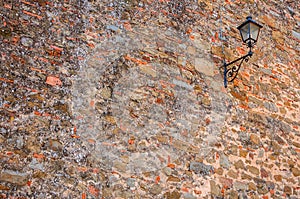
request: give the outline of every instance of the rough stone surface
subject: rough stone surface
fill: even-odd
[[[166,198],[169,199],[178,199],[182,196],[181,195],[178,191],[174,191],[172,192],[167,192],[165,195]]]
[[[238,160],[238,161],[234,163],[235,168],[238,169],[244,169],[244,162],[242,160]]]
[[[248,171],[253,174],[255,175],[259,175],[259,169],[257,167],[253,166],[247,166]]]
[[[214,173],[214,169],[211,165],[207,165],[203,163],[199,162],[191,162],[190,165],[190,170],[198,174],[204,175],[208,175],[212,174],[213,171]]]
[[[296,177],[300,176],[300,169],[298,168],[292,168],[292,172],[295,177]]]
[[[300,40],[300,33],[295,31],[292,31],[292,35],[299,40]]]
[[[196,58],[195,61],[195,69],[199,72],[209,76],[213,76],[214,72],[214,66],[211,61],[208,60],[203,58]]]
[[[233,185],[233,187],[237,190],[243,190],[241,191],[246,190],[248,189],[248,186],[245,182],[235,181]]]
[[[18,185],[25,185],[27,182],[29,177],[28,174],[16,171],[8,170],[2,170],[2,172],[0,174],[0,181],[3,181]]]
[[[156,184],[152,186],[149,191],[150,191],[151,194],[155,195],[159,195],[162,191],[162,187],[160,185],[156,185]]]
[[[233,185],[233,179],[221,177],[219,180],[220,182],[223,186],[223,187],[227,188],[231,188]]]
[[[193,194],[188,193],[184,193],[183,196],[184,199],[195,199],[198,197],[191,195]]]
[[[20,41],[23,46],[29,47],[33,45],[33,40],[30,38],[26,37],[22,37]]]
[[[216,183],[215,181],[210,181],[211,193],[213,196],[221,196],[221,192],[220,188]]]
[[[286,195],[291,195],[292,193],[292,188],[288,186],[285,186],[284,189],[284,193],[288,194]]]
[[[299,37],[300,29],[299,6],[297,1],[215,1],[197,0],[149,1],[107,0],[101,1],[17,0],[13,1],[0,1],[1,24],[0,33],[0,198],[209,198],[299,198],[300,109]],[[253,55],[248,62],[243,62],[235,80],[224,87],[224,61],[228,63],[246,54],[249,50],[242,42],[236,27],[244,21],[249,12],[249,8],[255,8],[252,18],[264,26],[253,49]]]
[[[231,165],[231,164],[227,156],[223,154],[220,156],[220,166],[226,169],[229,169]]]
[[[251,134],[250,136],[250,140],[255,144],[257,145],[260,144],[260,138],[255,134]]]

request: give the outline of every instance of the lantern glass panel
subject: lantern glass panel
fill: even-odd
[[[248,23],[246,24],[240,28],[240,33],[242,37],[243,42],[246,42],[250,37],[250,24]]]
[[[253,23],[250,23],[250,38],[254,40],[255,43],[257,41],[260,29],[260,27]]]
[[[260,29],[261,27],[255,23],[254,23],[250,21],[251,22],[249,22],[245,24],[241,27],[239,28],[240,32],[240,33],[242,37],[243,42],[248,43],[248,42],[255,43],[257,40],[259,35]]]

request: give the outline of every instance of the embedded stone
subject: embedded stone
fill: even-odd
[[[107,25],[106,29],[107,27],[107,29],[112,31],[117,32],[119,31],[119,28],[117,26],[113,25]]]
[[[279,31],[273,31],[272,34],[273,41],[274,39],[277,43],[282,44],[284,43],[284,39],[283,34]]]
[[[292,143],[295,147],[300,148],[300,143],[299,142],[293,141]]]
[[[209,96],[206,96],[202,98],[201,101],[202,104],[207,107],[211,106],[211,100]]]
[[[132,178],[128,178],[126,182],[128,184],[126,185],[132,188],[136,186],[135,185],[136,179]]]
[[[116,124],[116,121],[115,117],[108,115],[106,117],[105,115],[105,120],[111,124]]]
[[[247,101],[248,99],[246,92],[242,91],[236,92],[232,90],[230,92],[233,97],[239,100],[243,101]]]
[[[241,177],[243,179],[251,180],[252,178],[252,177],[244,172],[242,172]]]
[[[239,150],[240,156],[241,157],[242,157],[246,158],[248,153],[248,151],[246,150],[241,149]]]
[[[139,196],[135,194],[131,191],[129,190],[122,190],[122,187],[118,188],[117,188],[114,190],[116,198],[124,198],[128,199],[129,198],[133,198],[135,196]]]
[[[47,173],[46,173],[42,171],[38,170],[34,173],[33,173],[32,177],[35,178],[40,178],[41,179],[47,177]]]
[[[48,145],[51,150],[58,151],[62,151],[63,147],[62,143],[59,141],[54,139],[50,139],[48,143]]]
[[[0,190],[7,191],[11,189],[7,186],[1,185],[0,183]]]
[[[162,192],[162,188],[159,184],[155,184],[151,186],[150,190],[149,190],[151,194],[156,195],[160,194]]]
[[[234,170],[229,170],[229,172],[227,173],[229,177],[231,177],[235,179],[239,178],[238,177],[238,172],[232,171]]]
[[[262,17],[262,21],[272,28],[275,28],[276,22],[274,18],[270,16],[266,15],[265,15],[263,16]]]
[[[220,176],[219,181],[222,185],[223,187],[230,188],[233,186],[233,180],[229,178],[221,177]]]
[[[271,181],[267,181],[266,183],[268,190],[274,190],[275,188],[275,183]]]
[[[173,142],[173,146],[177,149],[185,151],[189,148],[189,143],[185,142],[181,140],[175,139]]]
[[[274,179],[279,182],[283,181],[282,180],[282,175],[274,175]]]
[[[62,86],[62,81],[60,80],[61,79],[55,76],[47,76],[46,78],[46,82],[45,83],[50,85],[53,86],[58,86],[56,85],[61,86]]]
[[[11,37],[12,36],[12,32],[11,28],[8,27],[10,26],[3,27],[3,25],[0,29],[0,36],[2,36],[7,39]]]
[[[249,171],[250,172],[255,175],[259,175],[259,169],[257,167],[251,166],[247,166],[247,168]]]
[[[168,176],[170,176],[172,173],[172,169],[169,167],[165,167],[163,170],[164,173]]]
[[[34,157],[28,166],[30,168],[35,170],[39,170],[44,171],[44,165],[41,163],[35,158]]]
[[[179,192],[175,190],[176,191],[170,192],[166,192],[168,193],[164,194],[167,199],[180,199],[181,195]]]
[[[178,177],[174,176],[169,176],[167,180],[168,183],[168,181],[173,182],[180,182],[181,181]]]
[[[223,168],[219,167],[219,168],[215,170],[215,174],[216,173],[219,175],[223,175],[223,170],[224,172]]]
[[[209,175],[214,172],[214,170],[213,166],[204,164],[205,163],[197,162],[191,162],[190,165],[190,170],[196,173],[197,174],[205,175]]]
[[[68,104],[58,103],[56,104],[52,107],[56,110],[58,110],[64,113],[69,113],[69,108]]]
[[[272,75],[272,69],[268,68],[259,68],[260,71],[268,75]]]
[[[203,58],[196,58],[195,61],[195,67],[196,71],[197,71],[204,74],[208,76],[213,76],[214,74],[214,67],[213,62]]]
[[[198,94],[202,93],[203,90],[201,86],[197,85],[194,86],[194,91],[197,95]]]
[[[119,161],[115,161],[117,162],[114,162],[114,167],[119,171],[125,172],[126,170],[127,164],[125,164]]]
[[[276,160],[277,159],[279,154],[277,154],[273,153],[275,154],[271,154],[267,157],[272,160]]]
[[[256,185],[254,184],[256,183],[250,182],[248,184],[248,188],[249,190],[256,191],[257,189]]]
[[[197,199],[197,197],[192,195],[193,194],[188,193],[184,193],[183,196],[184,199]]]
[[[3,170],[0,174],[0,181],[8,182],[13,184],[20,185],[26,185],[27,181],[28,181],[28,177],[29,177],[27,173],[23,173],[18,171],[8,170]]]
[[[229,194],[228,193],[228,198],[233,199],[238,199],[239,197],[239,195],[237,191],[235,190],[231,190]]]
[[[186,151],[190,153],[198,154],[200,149],[198,149],[200,148],[193,145],[189,145],[188,149]]]
[[[279,145],[276,141],[273,141],[272,144],[272,146],[275,152],[277,152],[281,151],[282,147],[283,146]]]
[[[247,190],[248,189],[248,185],[244,182],[236,181],[235,183],[234,181],[233,187],[237,190]]]
[[[263,178],[267,178],[269,175],[267,171],[263,168],[262,167],[260,171],[261,173],[261,177]]]
[[[140,65],[139,67],[141,71],[142,72],[153,77],[153,78],[157,77],[157,71],[152,66],[148,65]]]
[[[263,115],[259,113],[249,113],[249,116],[248,117],[250,122],[261,123],[266,124],[264,123],[268,123],[266,116]],[[260,100],[260,102],[262,106],[262,102]]]
[[[255,134],[251,134],[250,136],[250,140],[253,141],[251,142],[257,145],[260,144],[260,140],[259,136],[258,136]]]
[[[168,143],[170,138],[167,136],[160,135],[156,135],[157,142],[158,141],[162,143],[167,144]]]
[[[238,160],[238,161],[234,163],[235,168],[238,169],[244,169],[244,162],[242,160]]]
[[[112,92],[110,88],[106,87],[102,89],[101,88],[100,95],[104,98],[102,99],[107,99],[111,98]]]
[[[137,148],[135,144],[132,144],[128,145],[128,149],[127,147],[128,151],[134,152],[135,151],[136,151]]]
[[[226,59],[233,59],[235,56],[234,52],[228,48],[223,48],[220,46],[212,46],[211,49],[211,53],[220,57],[224,57],[224,55]]]
[[[292,35],[296,38],[300,40],[300,33],[293,30],[292,31]]]
[[[193,90],[193,87],[189,84],[185,82],[175,79],[173,79],[173,84],[174,84],[178,86],[189,90]]]
[[[196,48],[193,46],[188,46],[187,48],[187,52],[192,55],[195,55],[196,53]]]
[[[278,112],[278,108],[277,107],[274,103],[269,102],[265,102],[263,103],[265,108],[270,111],[273,112]]]
[[[294,176],[296,177],[300,176],[300,169],[295,167],[291,169]]]
[[[268,193],[268,189],[265,187],[259,187],[257,190],[258,193],[261,194],[267,194]]]
[[[102,190],[102,196],[106,198],[110,197],[112,192],[113,192],[113,191],[112,187],[104,187]]]
[[[216,183],[215,181],[211,180],[210,182],[211,194],[215,196],[221,196],[221,192],[220,188]]]
[[[288,194],[286,195],[291,195],[292,193],[293,192],[291,187],[289,186],[284,186],[284,193]]]
[[[234,145],[233,145],[229,147],[228,151],[230,155],[233,155],[237,156],[238,154],[238,146]]]
[[[20,41],[23,46],[28,47],[32,46],[33,44],[33,39],[32,39],[28,37],[22,37]]]
[[[227,156],[223,154],[220,156],[220,166],[224,168],[229,169],[231,165],[231,164]]]

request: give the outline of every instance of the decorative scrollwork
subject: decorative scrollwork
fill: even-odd
[[[228,82],[232,82],[236,77],[244,60],[246,61],[246,59],[242,59],[242,61],[238,64],[240,65],[234,65],[230,68],[227,68],[226,75],[227,80]]]
[[[232,82],[236,77],[238,73],[243,62],[248,62],[250,57],[252,56],[252,52],[250,50],[250,52],[242,57],[239,58],[229,63],[228,64],[224,63],[224,82],[226,88],[227,86],[227,82]],[[240,61],[240,62],[237,66],[235,63]]]
[[[249,61],[249,57],[247,57],[244,59],[246,63],[247,62]]]

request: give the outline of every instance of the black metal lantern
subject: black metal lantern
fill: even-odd
[[[244,43],[245,43],[251,48],[257,42],[260,30],[262,27],[263,26],[259,24],[254,21],[251,16],[248,16],[246,21],[236,28],[240,31],[240,34]]]
[[[246,44],[249,49],[249,53],[229,63],[224,62],[224,83],[225,89],[227,86],[227,82],[232,82],[236,77],[241,66],[244,61],[248,63],[249,58],[253,55],[252,49],[256,42],[257,42],[261,27],[263,26],[259,24],[253,20],[251,16],[248,16],[245,22],[244,22],[239,26],[237,28],[240,32],[240,34],[244,43]],[[239,61],[240,61],[239,65],[234,65],[230,67],[229,66]]]

